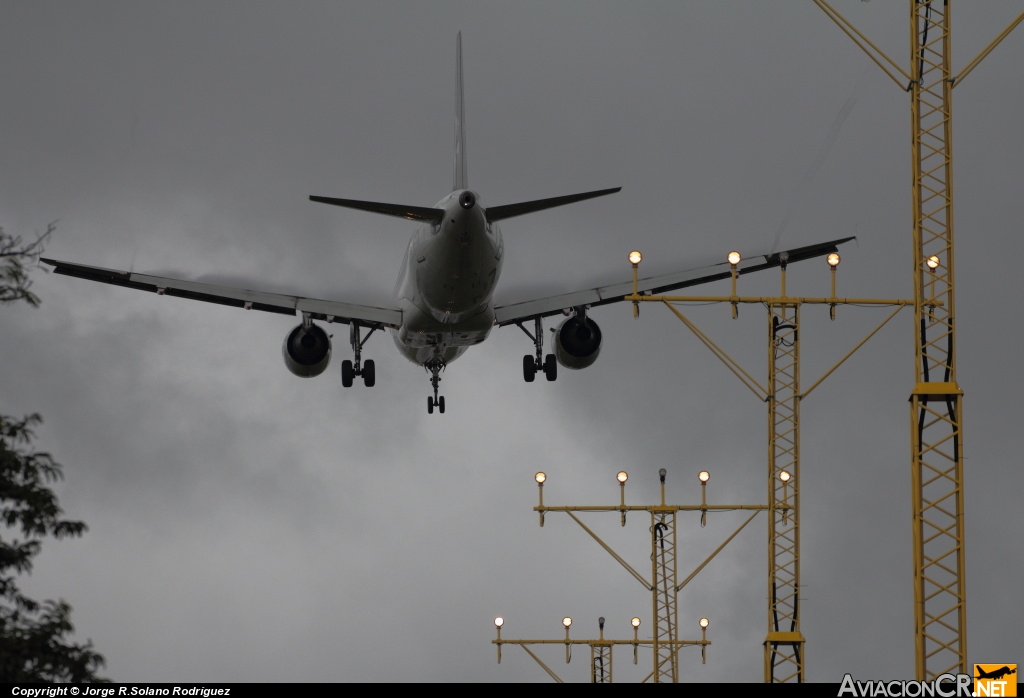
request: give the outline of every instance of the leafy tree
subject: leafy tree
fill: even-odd
[[[38,602],[22,594],[16,583],[16,575],[32,572],[33,558],[40,552],[42,539],[48,536],[58,539],[81,536],[87,529],[83,522],[64,520],[56,495],[48,485],[63,478],[62,467],[47,453],[32,449],[33,427],[41,423],[40,415],[34,414],[19,420],[0,414],[0,522],[3,526],[0,530],[0,682],[70,681],[74,682],[105,681],[94,673],[106,663],[103,656],[93,651],[91,642],[76,644],[68,640],[74,628],[70,620],[71,607],[63,600]],[[39,258],[46,240],[53,230],[52,224],[35,242],[25,244],[20,238],[8,236],[0,227],[0,303],[23,300],[35,307],[40,300],[29,291],[30,281],[26,270]]]
[[[26,269],[37,262],[49,237],[55,229],[55,225],[50,223],[45,232],[37,236],[34,242],[24,243],[20,236],[10,236],[0,227],[0,304],[23,300],[36,308],[39,304],[39,298],[28,290],[31,283]]]

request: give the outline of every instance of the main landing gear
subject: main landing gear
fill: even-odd
[[[428,414],[432,414],[436,406],[438,410],[442,415],[445,411],[445,398],[442,396],[438,396],[438,388],[440,380],[439,374],[445,368],[445,364],[440,358],[434,358],[424,366],[431,372],[431,384],[433,388],[433,397],[428,397]]]
[[[535,328],[533,333],[527,330],[522,323],[515,323],[535,343],[535,357],[528,354],[523,357],[523,374],[526,382],[533,382],[538,371],[542,371],[549,382],[557,379],[557,369],[558,365],[554,354],[549,354],[544,358],[543,353],[543,333],[542,320],[538,316],[535,320]]]
[[[377,328],[371,328],[365,337],[361,337],[361,327],[353,320],[350,324],[350,340],[354,353],[354,361],[344,360],[341,367],[342,387],[352,387],[355,376],[361,376],[366,387],[373,387],[375,383],[375,363],[371,358],[361,363],[361,350],[362,346]]]

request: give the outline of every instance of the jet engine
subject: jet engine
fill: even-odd
[[[294,374],[301,377],[312,377],[320,375],[328,367],[331,351],[331,344],[329,336],[322,328],[314,324],[307,326],[299,325],[289,332],[284,341],[283,348],[284,361],[288,369]]]
[[[602,337],[599,327],[592,319],[575,315],[566,319],[559,325],[554,334],[555,355],[559,364],[570,369],[580,369],[588,367],[596,361],[599,353]]]

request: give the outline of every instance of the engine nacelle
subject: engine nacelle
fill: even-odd
[[[326,331],[313,323],[307,330],[303,325],[299,325],[289,332],[284,341],[283,348],[284,361],[288,369],[294,374],[301,377],[312,377],[320,375],[328,367],[331,351],[331,343]]]
[[[579,316],[572,316],[562,322],[554,333],[555,356],[561,366],[571,369],[580,369],[588,367],[594,363],[598,356],[602,339],[601,331],[596,323],[588,317],[581,322]]]

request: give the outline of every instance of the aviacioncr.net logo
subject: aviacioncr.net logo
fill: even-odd
[[[932,681],[895,680],[887,681],[877,680],[857,681],[849,674],[845,674],[837,696],[851,696],[855,698],[955,698],[972,698],[972,676],[965,674],[946,674],[941,675]]]
[[[974,696],[985,697],[995,696],[1008,698],[1017,696],[1017,664],[974,664],[974,671],[975,687]]]

